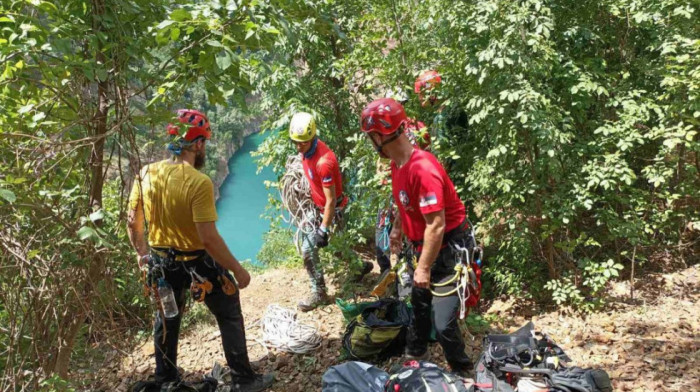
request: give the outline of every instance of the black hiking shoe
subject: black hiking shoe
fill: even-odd
[[[364,277],[365,276],[373,270],[374,265],[370,262],[363,262],[363,268],[360,274],[356,275],[354,279],[353,278],[354,282],[360,282]]]
[[[257,392],[265,390],[269,388],[273,383],[275,379],[274,373],[269,373],[261,375],[258,373],[252,381],[244,383],[236,382],[232,382],[231,387],[231,392]]]
[[[329,303],[329,298],[324,290],[323,292],[313,292],[307,299],[303,300],[298,303],[298,309],[303,312],[307,312],[312,310],[319,306]]]

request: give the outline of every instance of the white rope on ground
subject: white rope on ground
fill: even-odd
[[[268,307],[262,320],[263,340],[266,345],[282,350],[300,354],[304,354],[319,348],[322,342],[322,338],[315,327],[303,324],[296,321],[296,312],[290,309],[285,308],[275,304],[268,305]]]
[[[312,234],[316,229],[318,217],[318,213],[316,208],[312,201],[311,196],[310,186],[304,174],[303,167],[300,155],[289,155],[285,166],[286,172],[280,180],[280,195],[283,206],[289,212],[291,223],[297,227],[295,234],[294,241],[298,252],[301,254],[301,250],[302,234]]]

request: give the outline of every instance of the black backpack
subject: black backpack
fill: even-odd
[[[555,373],[550,378],[552,385],[552,391],[571,392],[612,392],[612,385],[608,374],[604,370],[598,369],[584,369],[577,367],[571,367]]]
[[[474,392],[473,386],[468,389],[460,377],[446,371],[435,364],[425,361],[408,361],[397,371],[391,375],[386,385],[386,392],[443,392],[447,391],[452,392]]]

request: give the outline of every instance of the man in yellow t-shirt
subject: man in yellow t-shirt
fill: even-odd
[[[177,350],[180,325],[188,287],[196,300],[203,301],[216,318],[220,329],[225,356],[232,375],[231,391],[263,391],[275,381],[272,374],[259,375],[252,370],[247,353],[245,333],[238,288],[244,289],[250,282],[250,275],[231,253],[215,226],[217,220],[213,184],[210,178],[197,170],[204,166],[206,141],[210,138],[210,123],[204,114],[194,110],[178,110],[178,120],[189,128],[182,136],[178,126],[170,125],[167,130],[172,139],[168,148],[173,154],[173,158],[145,166],[135,180],[129,199],[128,235],[138,255],[138,265],[144,269],[148,265],[149,286],[170,285],[179,311],[175,316],[166,317],[165,305],[156,313],[154,327],[155,358],[156,362],[155,383],[160,384],[182,382],[177,367]],[[145,235],[146,222],[148,226],[148,239]],[[236,285],[230,273],[235,276]]]

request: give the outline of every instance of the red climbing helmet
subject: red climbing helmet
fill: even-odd
[[[425,91],[431,90],[436,86],[441,83],[441,75],[435,70],[430,70],[422,73],[416,80],[414,84],[414,93],[421,94]]]
[[[211,134],[210,124],[206,115],[196,110],[188,109],[179,109],[177,112],[179,122],[181,123],[190,125],[187,131],[183,137],[186,141],[191,142],[199,137],[203,137],[209,141]],[[179,130],[179,126],[170,123],[167,128],[168,135],[176,136],[180,135]]]
[[[395,132],[401,126],[407,122],[407,117],[402,105],[391,98],[382,98],[374,101],[367,105],[363,110],[361,114],[361,130],[366,133],[375,132],[385,135],[389,135]]]

